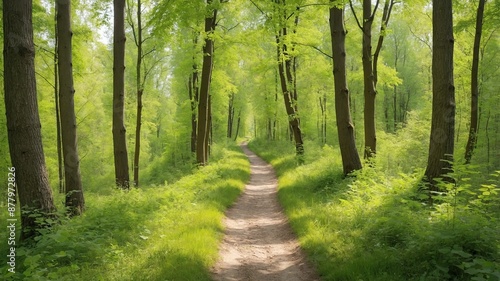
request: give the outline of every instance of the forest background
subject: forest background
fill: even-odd
[[[278,23],[272,19],[272,5],[264,1],[214,1],[218,11],[215,29],[209,36],[215,43],[210,93],[211,113],[208,167],[216,167],[238,152],[233,143],[244,138],[253,138],[250,145],[276,167],[280,176],[280,197],[304,246],[323,274],[332,280],[347,275],[369,276],[382,255],[389,264],[383,274],[374,276],[386,281],[398,265],[408,266],[412,254],[423,256],[411,271],[394,274],[438,280],[442,278],[500,278],[498,230],[499,208],[498,190],[500,163],[500,113],[496,107],[500,102],[498,78],[500,74],[500,1],[486,1],[479,59],[479,101],[477,143],[470,164],[464,165],[470,127],[471,73],[478,1],[453,1],[455,113],[454,183],[443,183],[439,192],[447,194],[429,206],[428,193],[419,192],[428,154],[432,111],[432,5],[427,1],[381,1],[373,20],[373,44],[383,34],[384,40],[378,59],[378,77],[374,119],[378,142],[376,156],[366,161],[354,178],[343,178],[335,113],[332,53],[328,1],[290,0],[283,5],[295,16],[287,19],[290,33],[280,38],[292,48],[285,54],[293,57],[295,101],[291,103],[296,111],[292,117],[285,109],[278,68],[276,32]],[[73,62],[77,130],[82,184],[90,212],[78,222],[66,222],[54,232],[47,230],[37,249],[25,249],[24,277],[40,278],[91,268],[90,255],[82,259],[66,248],[71,240],[63,231],[99,218],[94,212],[108,206],[109,226],[124,223],[122,231],[136,223],[134,211],[124,206],[135,195],[136,212],[141,213],[150,193],[188,189],[177,181],[193,174],[200,176],[192,136],[197,110],[193,89],[197,87],[195,75],[201,75],[203,49],[207,36],[204,20],[208,13],[204,1],[128,1],[126,9],[125,127],[130,167],[136,166],[133,160],[138,149],[139,190],[123,193],[116,190],[113,157],[112,115],[113,105],[113,6],[111,1],[72,0]],[[58,207],[64,199],[64,182],[61,175],[56,112],[55,7],[52,1],[34,0],[33,13],[38,107],[42,126],[43,146],[50,183]],[[362,3],[354,1],[345,5],[347,84],[355,144],[362,158],[365,151],[362,39],[363,33],[353,12],[361,19]],[[0,108],[0,167],[10,167],[5,108]],[[106,258],[118,262],[131,241],[121,241],[112,234],[117,243],[103,242],[115,251]],[[296,140],[289,120],[299,117],[303,141],[302,155],[295,156]],[[332,272],[327,265],[333,261],[356,268],[371,262],[364,273],[346,268]],[[138,92],[141,88],[142,115],[139,147],[136,128]],[[392,10],[387,26],[382,24],[383,2],[390,3]],[[376,249],[362,261],[354,259],[356,251],[365,251],[368,244]],[[100,229],[91,231],[79,241],[83,244],[103,235]],[[118,221],[120,207],[131,212],[128,223]],[[240,187],[245,178],[246,164],[241,164]],[[217,177],[225,177],[224,168],[213,168]],[[408,254],[402,258],[388,258],[391,252]],[[0,183],[8,182],[7,171],[0,173]],[[238,192],[230,195],[220,206],[227,206]],[[427,220],[436,220],[434,228],[423,227]],[[136,230],[137,237],[149,237],[148,232]],[[53,260],[42,261],[44,250]],[[341,227],[345,227],[347,234],[339,239]],[[143,33],[142,40],[138,38],[139,26]],[[138,23],[138,2],[142,22]],[[96,275],[105,274],[103,269],[97,269]]]

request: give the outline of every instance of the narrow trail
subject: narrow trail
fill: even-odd
[[[226,229],[224,238],[219,249],[219,260],[212,270],[212,278],[217,281],[275,281],[279,280],[288,281],[316,281],[320,280],[317,274],[311,265],[307,263],[305,257],[277,199],[277,179],[273,168],[247,148],[247,144],[241,146],[251,163],[251,177],[242,195],[226,213],[226,217],[224,222]]]

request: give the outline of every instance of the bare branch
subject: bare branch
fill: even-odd
[[[349,0],[350,7],[354,17],[359,28],[364,32],[362,25],[361,25],[357,16],[354,9],[352,2],[352,0]]]
[[[333,56],[325,52],[318,47],[317,47],[313,45],[304,44],[296,42],[293,42],[293,44],[303,46],[309,47],[314,49],[327,57],[331,59],[333,59]]]

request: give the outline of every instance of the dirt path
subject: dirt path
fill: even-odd
[[[241,146],[251,162],[251,175],[250,182],[246,185],[244,193],[226,213],[225,226],[225,236],[219,250],[219,259],[212,271],[212,278],[217,281],[231,281],[235,280],[248,281],[274,281],[278,280],[289,281],[305,280],[310,281],[320,280],[312,267],[307,263],[296,239],[278,202],[277,195],[277,178],[272,167],[248,149],[246,145]]]

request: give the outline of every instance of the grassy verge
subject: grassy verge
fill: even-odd
[[[343,179],[338,149],[326,146],[322,148],[313,143],[306,143],[305,163],[299,166],[294,156],[294,146],[289,143],[271,143],[254,139],[250,144],[250,148],[273,165],[279,175],[279,198],[303,247],[325,280],[368,280],[372,281],[431,280],[500,280],[500,217],[498,191],[498,177],[490,176],[491,183],[487,176],[456,175],[459,183],[455,186],[445,186],[449,194],[441,198],[431,207],[426,202],[426,195],[418,191],[419,181],[424,172],[419,166],[398,168],[387,163],[388,156],[381,153],[377,156],[382,163],[376,163],[374,168],[366,167],[354,177]],[[405,159],[405,152],[387,149],[393,158]],[[419,156],[413,156],[414,163],[421,163]]]
[[[249,164],[245,156],[237,146],[215,147],[212,164],[202,168],[172,184],[134,189],[128,192],[90,192],[86,194],[87,210],[83,216],[65,222],[42,235],[33,248],[19,247],[17,251],[16,275],[8,274],[4,262],[1,266],[0,279],[7,280],[177,280],[210,280],[209,270],[217,258],[218,244],[221,238],[223,212],[239,195],[249,177]],[[7,252],[6,245],[0,245],[1,254]]]

